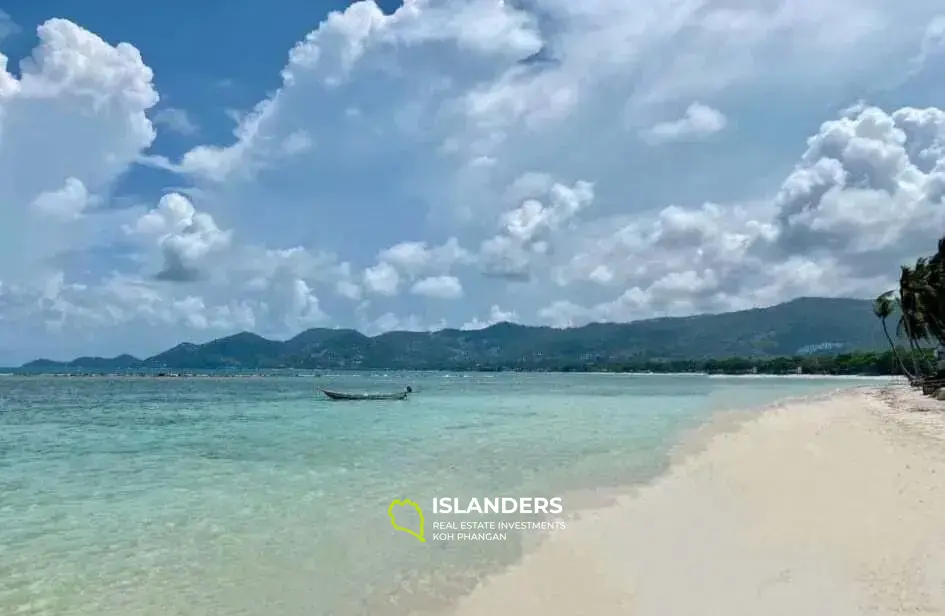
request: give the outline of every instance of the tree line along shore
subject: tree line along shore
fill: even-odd
[[[938,240],[936,251],[931,255],[918,258],[914,265],[900,265],[898,287],[887,291],[878,296],[874,302],[874,314],[881,322],[883,331],[900,373],[906,376],[913,386],[922,389],[923,393],[945,399],[945,360],[942,351],[945,347],[945,235]],[[896,339],[890,334],[889,320],[895,314],[899,314],[895,324]],[[894,341],[905,339],[908,348],[902,348]],[[929,345],[937,349],[935,353],[928,351]]]
[[[577,362],[504,365],[445,366],[438,372],[510,372],[575,373],[579,372],[602,373],[670,374],[767,375],[905,376],[909,378],[911,373],[903,370],[903,362],[912,362],[913,352],[898,349],[882,352],[856,352],[833,355],[812,355],[788,357],[739,357],[693,360],[646,360],[609,363],[593,362]],[[317,377],[321,375],[293,370],[253,371],[234,371],[218,370],[200,371],[120,372],[73,371],[67,372],[19,371],[15,370],[11,373],[20,376],[179,378],[251,378],[296,376]],[[933,352],[924,348],[914,352],[916,363],[923,364],[933,361]]]

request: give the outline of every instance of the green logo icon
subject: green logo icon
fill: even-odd
[[[388,509],[388,514],[391,525],[395,530],[407,533],[415,537],[421,542],[425,542],[424,531],[424,516],[423,512],[418,504],[408,499],[402,500],[393,500]],[[396,516],[395,507],[411,507],[416,511],[419,521],[419,529],[418,531],[399,525],[396,520]]]

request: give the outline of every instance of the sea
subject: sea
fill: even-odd
[[[844,378],[765,378],[674,375],[479,373],[346,373],[273,377],[183,378],[8,376],[0,379],[0,614],[74,616],[391,616],[449,614],[450,605],[489,576],[517,562],[547,536],[622,492],[653,479],[667,468],[674,445],[720,411],[751,409],[784,398],[877,384],[871,380]],[[362,392],[394,392],[410,385],[415,392],[405,401],[329,402],[317,388]],[[459,509],[503,498],[514,500],[519,511],[433,512],[433,503],[446,499]],[[527,499],[558,499],[558,511],[533,513]],[[425,519],[422,535],[416,509],[395,500],[415,503]]]

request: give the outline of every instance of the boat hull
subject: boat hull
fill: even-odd
[[[353,394],[331,391],[322,389],[321,391],[331,400],[343,400],[347,401],[360,400],[405,400],[409,392],[402,392],[394,394],[371,394],[367,393],[357,394]]]

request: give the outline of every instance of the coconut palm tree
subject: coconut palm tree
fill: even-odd
[[[883,294],[874,302],[874,313],[882,321],[884,332],[904,373],[916,382],[923,374],[919,361],[924,364],[929,374],[935,374],[936,370],[922,344],[937,343],[939,350],[945,349],[945,235],[938,240],[936,253],[928,257],[919,258],[913,267],[901,266],[898,289]],[[908,340],[912,363],[912,375],[905,368],[905,361],[899,354],[887,329],[886,320],[897,308],[899,313],[896,329],[897,336]]]
[[[929,258],[918,273],[913,284],[916,290],[925,333],[928,338],[936,340],[940,346],[945,345],[945,236],[939,240],[936,254]]]
[[[931,374],[936,371],[922,345],[923,342],[932,341],[937,342],[939,348],[945,347],[945,236],[938,241],[936,253],[931,256],[918,259],[913,267],[901,267],[898,302],[901,316],[897,325],[897,333],[908,338],[913,358],[913,363],[918,377],[918,360],[920,356]]]
[[[891,316],[893,309],[893,303],[892,296],[895,291],[887,291],[875,299],[873,307],[874,315],[881,320],[883,331],[891,348],[893,354],[899,366],[901,371],[910,381],[914,380],[914,376],[908,372],[898,351],[897,347],[894,343],[889,333],[886,320]]]
[[[898,305],[900,316],[897,326],[897,335],[906,337],[909,343],[915,377],[922,376],[918,359],[924,355],[920,342],[930,339],[928,324],[933,306],[936,302],[934,289],[930,285],[931,271],[936,268],[931,267],[927,258],[919,258],[913,268],[901,266]]]

